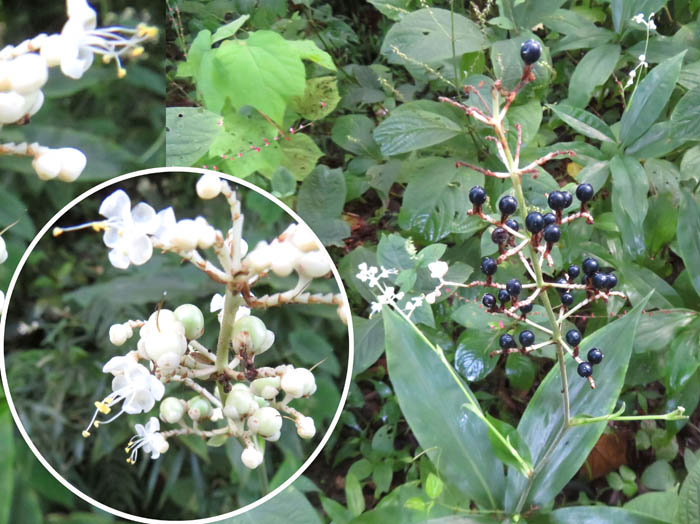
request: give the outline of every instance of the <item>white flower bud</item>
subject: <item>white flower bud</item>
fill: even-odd
[[[273,255],[271,248],[266,242],[262,241],[256,245],[255,249],[248,254],[245,260],[250,271],[254,273],[260,273],[268,270],[272,263]]]
[[[254,469],[258,467],[262,463],[263,459],[263,454],[258,450],[252,447],[246,447],[243,451],[241,455],[241,460],[246,467],[250,469]]]
[[[61,169],[57,177],[62,181],[67,182],[72,182],[76,180],[83,171],[86,165],[87,159],[83,152],[75,148],[66,147],[57,150],[61,157]]]
[[[156,362],[157,367],[160,370],[161,376],[168,377],[173,375],[179,365],[181,360],[181,356],[177,353],[173,352],[166,352],[159,356]]]
[[[197,245],[200,249],[208,249],[216,242],[216,229],[208,223],[204,217],[197,217],[195,220],[198,230]]]
[[[224,415],[234,420],[239,420],[253,414],[259,407],[253,395],[245,384],[235,384],[226,399],[226,404],[224,408]]]
[[[196,187],[197,195],[202,199],[206,200],[215,198],[220,194],[222,185],[219,176],[213,173],[204,174],[197,182]]]
[[[188,414],[190,418],[194,421],[210,418],[209,417],[212,413],[212,408],[209,402],[205,399],[201,397],[197,396],[189,400],[187,404],[188,408]]]
[[[50,150],[39,155],[33,160],[32,165],[39,178],[42,180],[50,180],[56,178],[60,173],[62,166],[62,155],[56,150]]]
[[[11,92],[0,92],[0,124],[11,124],[18,121],[24,116],[25,112],[24,108],[25,104],[25,98],[20,94],[11,90]]]
[[[316,385],[313,373],[307,369],[303,368],[296,368],[285,372],[281,379],[281,387],[285,393],[294,398],[306,397],[313,394],[316,390]]]
[[[173,397],[166,397],[160,404],[160,418],[165,422],[174,424],[180,421],[184,415],[185,411],[185,405],[180,399]]]
[[[328,274],[331,270],[331,266],[326,254],[321,251],[312,251],[304,254],[299,260],[297,270],[300,275],[306,276],[312,278],[318,278]]]
[[[122,324],[113,324],[109,329],[109,337],[110,341],[113,345],[120,346],[124,344],[128,339],[130,337],[128,328]]]
[[[24,95],[24,100],[23,115],[32,116],[37,113],[42,106],[44,101],[44,94],[40,89],[31,93]]]
[[[281,277],[289,276],[297,264],[301,256],[301,252],[293,244],[286,242],[280,242],[282,243],[273,244],[271,247],[273,254],[271,265],[272,272]]]
[[[4,263],[7,259],[8,257],[8,253],[4,239],[0,236],[0,264]]]
[[[65,38],[58,34],[54,34],[47,37],[42,44],[40,52],[41,55],[44,59],[49,67],[54,67],[59,65],[64,54]]]
[[[273,436],[280,431],[282,424],[282,416],[274,407],[261,407],[254,412],[248,419],[248,429],[264,438]]]
[[[238,353],[241,349],[245,349],[249,354],[256,355],[265,352],[274,342],[274,332],[267,330],[263,321],[257,317],[253,316],[245,316],[235,321],[232,334],[234,350]]]
[[[5,296],[3,291],[0,291],[0,310],[2,310],[4,306],[4,304]]]
[[[170,244],[175,248],[184,251],[190,251],[196,249],[199,239],[199,228],[193,219],[183,219],[178,221],[174,227],[172,235],[170,238]]]
[[[173,353],[179,356],[184,355],[187,347],[187,342],[185,336],[173,331],[167,331],[165,332],[155,332],[144,339],[144,347],[149,359],[157,362],[161,356],[167,353]]]
[[[299,249],[304,252],[319,250],[319,246],[311,230],[307,227],[301,225],[297,225],[291,238],[292,243]]]
[[[308,439],[313,438],[316,432],[315,424],[313,418],[305,416],[301,416],[296,422],[297,432],[299,436],[304,439]]]
[[[268,400],[272,400],[279,394],[280,384],[280,377],[265,377],[254,380],[251,384],[252,388],[254,394]]]
[[[48,67],[45,59],[36,53],[26,53],[15,58],[10,62],[9,76],[10,86],[12,90],[22,94],[30,93],[39,89],[45,84],[48,78]]]
[[[279,431],[274,434],[268,437],[264,437],[266,441],[274,442],[278,441],[281,436],[281,431]]]

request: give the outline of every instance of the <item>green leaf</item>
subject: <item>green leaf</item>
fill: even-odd
[[[528,405],[518,425],[518,431],[530,450],[536,470],[543,457],[548,453],[548,464],[534,476],[524,507],[534,504],[544,506],[552,501],[579,469],[604,430],[607,423],[603,422],[567,428],[564,424],[559,366],[555,365],[541,383]],[[633,346],[637,324],[646,303],[645,299],[626,315],[585,337],[581,344],[584,351],[592,346],[615,349],[606,354],[606,365],[597,367],[595,375],[597,389],[591,389],[587,381],[580,378],[576,372],[577,362],[566,356],[566,366],[570,396],[571,416],[581,415],[602,416],[613,412],[623,384]],[[508,473],[505,504],[508,511],[512,511],[526,488],[527,481],[522,475],[511,468]],[[547,453],[556,441],[553,452]],[[559,433],[563,437],[556,442]]]
[[[518,390],[525,391],[529,390],[535,380],[536,368],[531,359],[523,355],[515,353],[508,356],[506,362],[506,375],[511,386]]]
[[[378,146],[373,137],[372,132],[375,126],[374,122],[364,115],[343,115],[336,119],[331,132],[331,137],[334,143],[346,150],[357,155],[377,158],[381,158],[381,154]]]
[[[629,146],[633,141],[641,136],[656,120],[663,110],[671,96],[679,76],[685,51],[662,62],[652,69],[649,73],[639,84],[620,121],[620,138],[624,147]]]
[[[679,524],[692,524],[700,521],[700,461],[697,461],[694,466],[689,472],[680,490],[679,519]]]
[[[345,492],[348,508],[354,516],[358,516],[365,510],[365,503],[364,496],[362,492],[362,487],[356,475],[349,473],[345,478]]]
[[[37,493],[25,486],[22,490],[15,490],[15,494],[11,508],[12,514],[12,523],[16,522],[24,524],[43,524],[44,520],[40,503]]]
[[[379,499],[380,496],[390,490],[393,477],[393,471],[391,462],[387,460],[375,464],[372,474],[372,480],[375,485],[375,499]]]
[[[433,500],[438,498],[442,492],[444,487],[443,483],[438,476],[433,473],[429,473],[426,481],[425,488],[426,493],[429,498]]]
[[[639,256],[645,252],[644,230],[643,226],[648,207],[647,195],[649,187],[647,175],[638,161],[630,156],[615,156],[610,163],[613,184],[612,201],[612,208],[615,215],[615,219],[622,236],[624,246],[627,253],[633,257]]]
[[[527,520],[528,524],[606,524],[610,523],[619,524],[666,524],[664,521],[648,516],[620,508],[612,507],[590,506],[575,507],[558,509],[551,513],[541,514]]]
[[[409,7],[413,0],[367,0],[371,4],[385,16],[394,21],[399,20],[405,15],[410,12]]]
[[[330,54],[320,49],[313,40],[291,40],[287,41],[289,46],[297,52],[299,57],[312,62],[331,71],[336,71],[337,69]]]
[[[324,76],[308,79],[306,82],[306,86],[303,97],[293,98],[290,102],[291,109],[306,119],[313,121],[323,118],[330,114],[337,106],[340,100],[340,96],[338,91],[337,78],[333,76]]]
[[[607,44],[595,48],[586,53],[577,65],[569,80],[568,101],[573,107],[585,108],[593,94],[595,88],[604,84],[610,76],[614,69],[620,56],[620,46],[616,44]]]
[[[282,522],[286,524],[319,524],[323,522],[314,508],[303,493],[292,485],[269,500],[244,514],[224,521],[225,524],[274,524]]]
[[[542,22],[542,19],[557,9],[563,4],[565,0],[531,0],[519,2],[511,0],[513,6],[512,10],[506,10],[505,14],[509,16],[518,27],[524,30],[529,30],[534,26]]]
[[[670,353],[667,358],[667,364],[665,372],[667,385],[670,390],[675,391],[681,390],[693,376],[695,372],[700,366],[700,352],[698,346],[698,338],[699,334],[698,329],[692,325],[675,334],[670,346]]]
[[[214,34],[211,40],[211,44],[215,43],[228,38],[234,35],[245,23],[250,17],[250,16],[246,14],[241,16],[227,24],[218,28]]]
[[[289,170],[296,180],[302,181],[313,171],[319,158],[323,156],[323,153],[310,136],[301,132],[292,136],[290,140],[286,140],[279,142],[279,146],[281,155],[280,163]],[[274,166],[274,168],[260,169],[262,173],[271,178],[278,166]]]
[[[167,107],[166,112],[166,166],[191,166],[200,158],[205,155],[216,138],[224,130],[221,126],[222,116],[202,108],[188,107]]]
[[[582,109],[577,108],[564,103],[558,103],[560,104],[547,106],[560,118],[567,124],[580,133],[588,137],[601,141],[615,143],[616,140],[612,131],[604,122],[594,115]]]
[[[696,87],[686,93],[676,105],[671,115],[672,134],[674,138],[688,140],[700,140],[700,87]]]
[[[297,212],[325,245],[342,245],[342,239],[350,235],[350,229],[348,224],[339,218],[344,205],[346,189],[344,176],[341,169],[330,169],[325,166],[317,166],[302,184],[299,190],[297,202]]]
[[[663,492],[658,492],[646,493],[636,497],[625,504],[624,509],[659,519],[670,524],[675,524],[680,498],[674,490]]]
[[[14,483],[14,469],[13,467],[15,454],[13,428],[14,426],[8,405],[4,401],[0,406],[0,524],[10,524],[11,511]]]
[[[500,334],[496,329],[468,329],[461,334],[458,340],[454,360],[454,365],[457,371],[469,382],[475,382],[481,380],[490,374],[498,363],[498,358],[489,356],[490,352],[497,348],[497,343],[496,341]]]
[[[532,469],[531,460],[529,450],[516,429],[509,424],[487,414],[486,416],[494,427],[489,429],[489,440],[496,455],[504,464],[514,467],[526,477]],[[527,468],[521,463],[507,446],[503,442],[500,438],[505,438],[510,444],[527,463]],[[500,433],[500,436],[496,433]]]
[[[371,319],[365,319],[357,316],[353,316],[353,326],[355,338],[355,351],[353,365],[353,375],[356,376],[366,370],[375,363],[384,351],[384,331],[381,316],[376,316]]]
[[[653,490],[664,491],[672,488],[676,482],[676,476],[674,470],[668,462],[662,460],[658,460],[646,468],[642,475],[641,480],[642,484],[649,489]]]
[[[380,146],[383,155],[390,156],[425,148],[445,141],[453,137],[461,131],[460,125],[439,114],[421,110],[403,111],[399,114],[393,114],[377,126],[373,133],[374,138]]]
[[[449,488],[483,507],[498,508],[502,497],[503,483],[502,465],[496,458],[488,441],[488,428],[472,411],[458,408],[467,400],[465,394],[473,397],[466,384],[457,382],[439,356],[435,353],[430,345],[412,325],[386,307],[383,312],[386,335],[386,351],[390,377],[402,411],[419,443],[429,456]]]
[[[690,192],[681,192],[680,210],[677,225],[677,233],[679,253],[691,278],[692,284],[696,292],[700,295],[700,236],[697,231],[700,231],[700,206],[693,196]]]
[[[391,63],[407,64],[406,60],[399,55],[402,54],[414,61],[422,63],[434,63],[453,58],[453,46],[457,58],[466,53],[482,50],[488,46],[488,42],[481,31],[478,25],[462,15],[456,13],[452,16],[449,10],[437,8],[427,8],[418,10],[406,15],[397,23],[392,26],[387,33],[380,51]],[[452,20],[454,29],[452,32]],[[454,43],[451,36],[454,35]]]

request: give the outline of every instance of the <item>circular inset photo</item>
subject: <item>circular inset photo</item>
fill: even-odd
[[[338,420],[348,392],[352,365],[352,330],[347,299],[338,272],[316,235],[284,204],[250,184],[216,172],[190,168],[149,170],[121,176],[78,197],[46,224],[22,258],[9,288],[2,321],[2,373],[6,395],[19,429],[38,458],[66,487],[103,510],[137,521],[210,521],[244,512],[288,487],[319,454]]]

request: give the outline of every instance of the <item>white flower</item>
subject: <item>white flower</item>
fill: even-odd
[[[4,239],[0,236],[0,264],[4,263],[7,259],[8,257],[8,253]]]
[[[103,225],[106,230],[103,238],[105,245],[111,249],[108,255],[113,266],[122,269],[128,268],[130,264],[141,265],[148,261],[152,256],[153,248],[149,235],[154,234],[159,228],[159,218],[152,207],[145,203],[139,203],[132,210],[130,198],[123,190],[117,190],[104,200],[99,209],[99,213],[108,219]]]
[[[151,417],[145,426],[140,424],[135,424],[136,435],[130,439],[129,443],[125,449],[129,456],[127,460],[128,463],[135,464],[138,457],[138,452],[140,448],[146,453],[150,453],[152,459],[156,459],[170,448],[167,441],[159,431],[160,427],[160,421],[155,417]]]
[[[645,22],[644,15],[643,13],[639,13],[633,17],[632,20],[637,23],[644,24]]]
[[[313,437],[316,432],[315,426],[313,418],[306,416],[302,416],[296,420],[297,432],[299,436],[304,439],[308,439]]]
[[[218,317],[220,323],[223,318],[224,296],[218,293],[213,295],[210,303],[210,312],[219,312]],[[251,309],[245,306],[239,306],[235,315],[234,322],[242,318],[250,315]]]
[[[5,296],[3,291],[0,291],[0,310],[2,310],[4,306],[4,304]]]
[[[410,301],[405,304],[404,308],[407,314],[410,316],[414,310],[421,306],[423,302],[423,297],[419,296],[415,296],[417,297],[413,297]]]
[[[431,272],[431,277],[433,278],[442,279],[447,273],[449,268],[447,263],[439,260],[428,264],[428,268]]]
[[[425,299],[428,304],[432,304],[435,303],[436,299],[441,295],[441,292],[439,288],[436,288],[433,292],[429,293],[425,296]]]
[[[51,35],[44,40],[41,47],[41,54],[50,67],[59,65],[63,74],[71,78],[78,79],[91,67],[95,54],[103,55],[103,61],[108,62],[114,59],[117,65],[118,76],[122,77],[126,73],[121,65],[120,56],[138,56],[143,52],[142,43],[157,36],[157,29],[140,24],[135,30],[118,26],[96,29],[96,13],[85,0],[67,0],[68,19],[60,34]]]
[[[358,265],[360,272],[356,274],[356,278],[364,282],[368,282],[369,287],[374,287],[379,285],[379,281],[393,274],[397,274],[399,270],[393,269],[387,269],[381,266],[381,273],[379,268],[375,266],[368,267],[368,265],[364,262]]]
[[[263,459],[263,454],[254,447],[250,446],[245,448],[241,455],[241,460],[246,467],[250,469],[255,469],[262,463]]]
[[[124,344],[133,334],[133,330],[127,325],[123,324],[115,324],[110,326],[109,333],[109,337],[110,341],[113,345],[120,346]]]
[[[383,293],[377,297],[377,301],[371,303],[370,318],[376,313],[380,312],[383,305],[396,305],[396,302],[400,301],[404,296],[403,292],[396,293],[393,287],[387,286],[383,291]]]
[[[206,200],[215,198],[220,194],[222,185],[221,180],[218,175],[211,173],[206,173],[196,182],[196,191],[199,197]]]
[[[138,363],[131,353],[126,356],[120,356],[114,357],[107,362],[103,368],[103,372],[113,374],[112,386],[113,392],[100,402],[95,402],[96,411],[83,434],[85,438],[90,436],[89,430],[93,424],[97,427],[102,424],[107,424],[119,417],[122,413],[133,414],[150,411],[158,400],[162,398],[165,391],[164,385],[142,365]],[[98,413],[109,414],[114,406],[122,402],[121,410],[114,416],[105,422],[95,421]]]

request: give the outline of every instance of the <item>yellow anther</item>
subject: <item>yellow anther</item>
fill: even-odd
[[[100,424],[100,421],[95,421],[94,424],[95,428],[99,428]]]
[[[125,77],[127,73],[127,71],[123,68],[119,67],[117,71],[117,77],[120,78],[120,79]]]
[[[62,234],[63,234],[64,230],[63,229],[59,227],[55,227],[52,231],[52,235],[55,237],[57,237]]]
[[[137,27],[137,37],[145,37],[149,39],[153,39],[157,38],[158,34],[158,28],[153,26],[149,26],[145,24],[139,24]]]
[[[131,447],[127,446],[125,449],[124,447],[125,453],[129,454],[131,450]]]
[[[90,437],[91,434],[86,430],[85,429],[82,433],[82,435],[85,439],[86,438]]]
[[[99,232],[107,229],[107,227],[106,222],[96,222],[91,225],[91,226],[94,231]]]
[[[111,410],[111,408],[106,404],[102,402],[95,402],[94,404],[97,409],[102,413],[105,414],[109,414]],[[105,399],[106,402],[109,399]]]
[[[105,64],[109,64],[111,61],[113,56],[106,54],[102,56],[102,62]]]
[[[140,46],[136,47],[131,51],[131,57],[134,58],[141,56],[144,52],[144,47]]]

